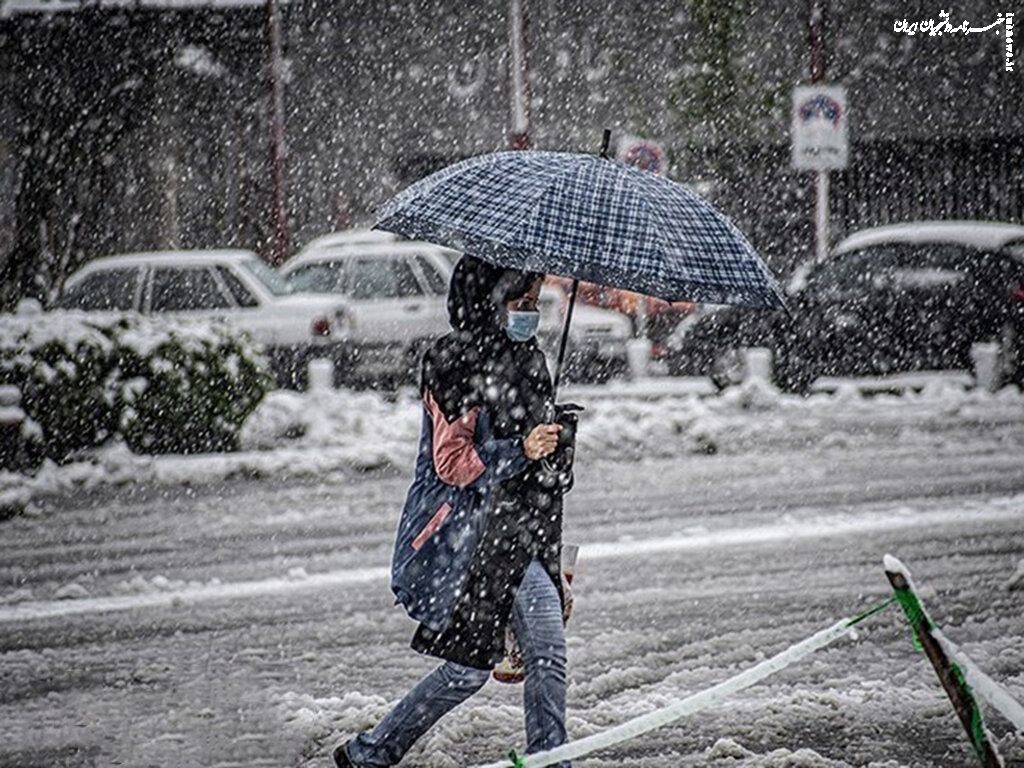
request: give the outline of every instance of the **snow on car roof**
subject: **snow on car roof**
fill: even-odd
[[[86,266],[94,267],[128,264],[132,265],[143,264],[222,263],[226,262],[235,263],[259,258],[255,252],[242,249],[203,249],[201,250],[176,250],[156,251],[121,254],[98,258],[89,262]]]
[[[317,248],[398,241],[397,235],[383,230],[361,229],[339,231],[318,237],[306,244],[301,250],[305,251]]]
[[[148,265],[214,264],[239,263],[259,258],[255,252],[241,249],[209,249],[205,250],[179,250],[157,251],[121,254],[98,258],[88,262],[69,278],[67,285],[72,284],[82,277],[95,271],[108,268]]]
[[[835,255],[882,243],[897,242],[907,243],[950,242],[990,250],[999,249],[1012,240],[1024,238],[1024,226],[1001,222],[967,221],[919,221],[877,227],[857,232],[841,241],[831,252]]]
[[[339,256],[356,256],[370,258],[386,258],[399,254],[433,254],[445,259],[450,255],[459,255],[456,251],[426,241],[407,241],[390,240],[377,242],[340,242],[318,245],[318,241],[313,241],[285,263],[281,268],[282,272],[287,272],[299,265],[314,262],[328,261]]]

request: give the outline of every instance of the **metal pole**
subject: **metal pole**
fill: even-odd
[[[282,62],[280,18],[276,0],[267,0],[268,32],[270,55],[268,78],[270,93],[270,116],[273,202],[272,207],[273,234],[269,262],[277,267],[286,260],[289,254],[289,236],[287,219],[286,178],[286,155],[282,71]]]
[[[810,0],[809,19],[810,65],[811,83],[818,83],[826,80],[826,55],[824,41],[824,10],[822,0]]]
[[[176,249],[180,247],[180,230],[178,198],[178,167],[176,155],[176,148],[172,139],[171,146],[163,162],[164,180],[164,186],[162,220],[162,246],[169,249]]]
[[[824,261],[827,255],[829,239],[829,200],[830,180],[828,171],[820,170],[816,173],[815,242],[815,259],[819,262]]]
[[[528,55],[527,23],[524,5],[527,0],[510,0],[509,10],[511,65],[510,63],[512,111],[512,124],[509,138],[511,149],[523,150],[531,148],[530,127],[530,101]]]
[[[810,67],[811,83],[820,83],[826,81],[826,57],[824,39],[824,15],[823,0],[810,0],[809,18]],[[826,257],[828,249],[829,185],[828,171],[820,170],[815,173],[814,246],[814,259],[820,262]]]

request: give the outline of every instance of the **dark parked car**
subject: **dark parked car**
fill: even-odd
[[[806,391],[819,376],[881,375],[911,371],[971,368],[971,344],[983,341],[1000,343],[1006,378],[1021,381],[1021,341],[1024,330],[1024,226],[984,222],[918,222],[864,230],[845,239],[822,262],[805,264],[795,272],[787,291],[790,314],[728,308],[704,308],[681,324],[669,342],[669,368],[675,374],[710,375],[720,387],[736,381],[740,372],[740,349],[765,346],[774,352],[776,384],[787,391]]]

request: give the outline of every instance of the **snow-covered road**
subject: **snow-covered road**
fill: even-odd
[[[888,595],[881,557],[891,552],[912,569],[935,620],[986,673],[1024,701],[1024,590],[1008,588],[1024,552],[1024,405],[1019,397],[790,401],[748,392],[735,400],[681,404],[620,398],[618,420],[602,402],[587,403],[590,434],[582,435],[577,487],[567,500],[567,539],[583,545],[575,583],[576,613],[570,625],[570,734],[578,738],[705,689]],[[412,625],[390,601],[385,576],[395,518],[409,477],[400,463],[364,473],[337,462],[320,476],[300,471],[290,478],[216,474],[201,458],[151,466],[145,482],[66,490],[36,500],[27,515],[0,522],[0,766],[291,766],[311,754],[309,765],[327,765],[321,745],[371,724],[432,663],[407,649]],[[858,633],[718,706],[621,746],[575,762],[578,767],[773,766],[967,766],[973,759],[951,708],[895,609],[866,621]],[[519,689],[492,683],[419,744],[404,764],[440,768],[491,762],[522,743]],[[1024,764],[1024,738],[993,712],[985,711],[1008,764]],[[160,473],[195,477],[191,485],[155,479]],[[312,452],[325,446],[315,443],[286,449]],[[285,463],[280,450],[259,461]]]
[[[903,505],[880,505],[837,514],[815,514],[813,519],[801,519],[800,511],[784,514],[776,522],[744,526],[729,525],[711,529],[703,525],[693,525],[674,535],[641,538],[625,535],[616,540],[598,541],[586,540],[580,563],[581,568],[618,567],[614,561],[632,561],[640,557],[689,551],[706,551],[748,545],[784,544],[813,539],[827,539],[961,525],[966,511],[974,523],[1011,524],[1019,521],[1024,504],[1024,494],[990,500],[983,505],[956,498],[952,506],[941,505],[936,508],[914,509]],[[118,584],[123,594],[89,597],[86,590],[63,590],[67,597],[45,601],[22,601],[0,607],[0,624],[61,617],[147,609],[175,608],[207,602],[212,603],[234,602],[293,593],[355,588],[366,583],[376,589],[388,589],[389,568],[386,563],[373,566],[340,569],[310,574],[303,568],[291,568],[287,575],[223,583],[219,578],[206,583],[172,581],[160,576],[148,583],[142,579]],[[132,592],[132,585],[152,587]],[[612,561],[611,566],[601,566],[602,560]]]

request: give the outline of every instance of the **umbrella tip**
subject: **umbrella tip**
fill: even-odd
[[[606,159],[609,157],[608,152],[610,145],[611,133],[611,129],[604,128],[602,142],[600,153],[600,157]]]

